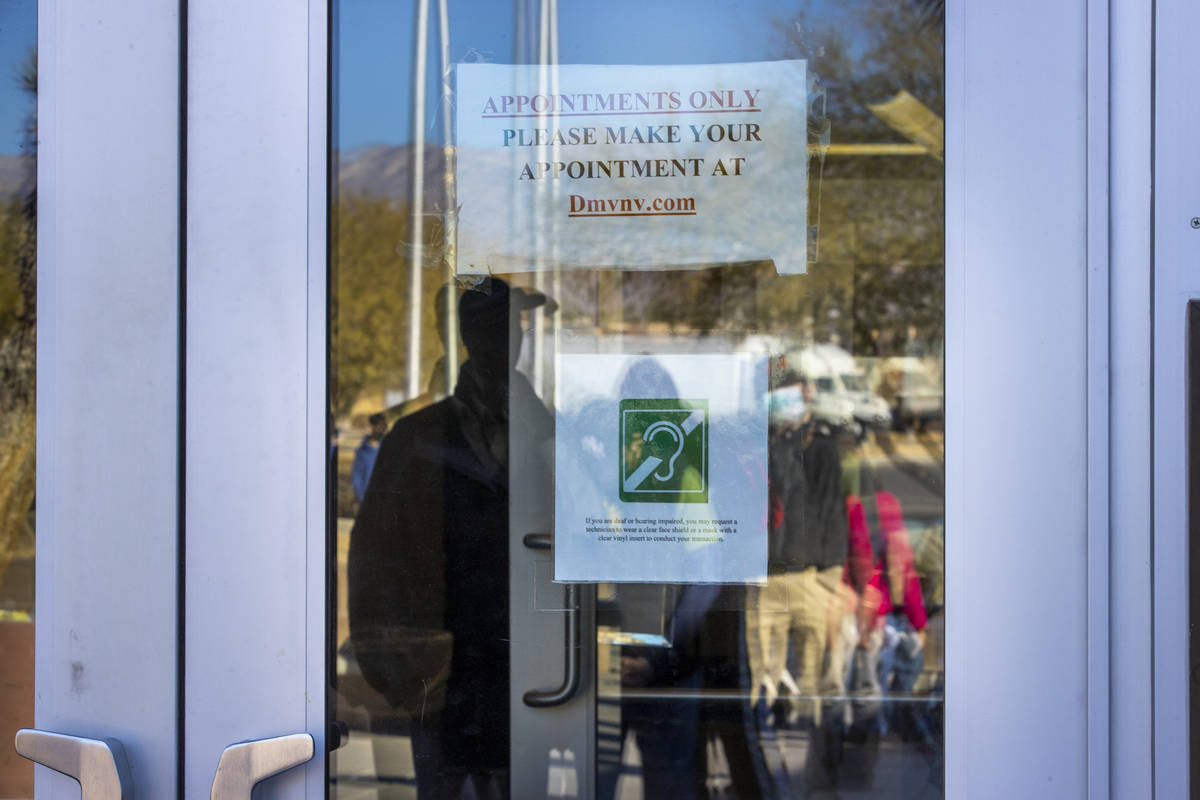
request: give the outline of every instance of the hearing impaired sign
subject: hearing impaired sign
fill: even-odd
[[[637,398],[619,400],[620,450],[622,454],[620,465],[619,496],[623,502],[669,502],[708,503],[708,404],[706,400],[690,400]]]
[[[561,354],[558,359],[558,395],[556,403],[555,575],[557,581],[654,582],[674,583],[757,582],[766,579],[766,506],[767,365],[759,355],[727,354],[642,356],[599,354]],[[729,376],[714,382],[713,375]]]

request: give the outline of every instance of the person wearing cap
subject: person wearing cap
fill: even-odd
[[[477,798],[505,797],[508,791],[509,727],[509,437],[533,437],[525,441],[550,441],[553,419],[515,366],[520,352],[520,313],[548,302],[544,295],[513,288],[496,278],[463,292],[459,302],[459,327],[469,358],[461,365],[453,395],[400,419],[381,441],[373,475],[351,533],[348,562],[350,636],[364,679],[385,698],[389,707],[372,716],[377,732],[411,734],[419,798],[457,797],[469,781]]]

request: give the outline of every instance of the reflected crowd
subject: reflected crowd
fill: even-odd
[[[595,688],[595,775],[550,780],[547,796],[585,796],[581,786],[592,785],[598,798],[766,798],[856,796],[941,797],[943,728],[941,449],[940,412],[898,402],[914,381],[916,358],[898,359],[877,369],[875,399],[860,391],[857,408],[883,398],[884,412],[839,411],[828,389],[870,383],[847,353],[844,365],[819,347],[770,359],[767,462],[757,466],[767,498],[765,581],[749,584],[593,584],[594,626],[588,627],[589,681]],[[519,365],[532,312],[557,307],[545,294],[491,279],[458,292],[457,327],[467,353],[450,395],[431,384],[428,394],[400,408],[374,414],[353,458],[354,519],[345,557],[347,637],[338,650],[337,715],[374,742],[374,797],[510,797],[510,662],[510,552],[512,503],[533,503],[531,492],[553,494],[554,416]],[[647,398],[676,396],[669,377],[650,356],[630,366],[619,392],[637,385]],[[444,287],[435,306],[444,344],[446,325]],[[568,771],[559,753],[550,773]]]
[[[941,797],[942,788],[942,703],[941,608],[931,601],[940,588],[941,521],[920,531],[916,551],[899,497],[887,488],[888,476],[900,459],[887,460],[891,468],[876,466],[879,439],[894,447],[892,430],[867,432],[834,426],[814,414],[814,380],[785,368],[772,392],[769,444],[769,569],[765,586],[667,586],[669,647],[621,647],[619,688],[608,699],[619,706],[621,745],[631,731],[639,753],[643,796],[766,798],[836,796],[840,790],[882,797]],[[620,758],[602,766],[598,797],[625,797],[628,747],[616,746]],[[621,585],[612,592],[614,607],[636,604],[647,589]],[[932,622],[938,653],[926,658]]]

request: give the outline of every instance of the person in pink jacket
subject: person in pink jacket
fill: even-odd
[[[854,495],[847,496],[849,551],[844,580],[858,593],[859,601],[855,616],[858,630],[857,652],[851,662],[850,690],[876,690],[881,695],[910,693],[923,667],[927,615],[911,545],[899,501],[892,493],[880,489],[874,496],[879,536],[873,544],[864,503]],[[904,729],[906,725],[889,703],[884,715],[890,729]],[[874,674],[853,675],[855,669],[869,670]]]

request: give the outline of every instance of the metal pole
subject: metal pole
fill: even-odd
[[[538,55],[539,92],[543,94],[556,94],[558,90],[558,76],[557,72],[558,54],[557,0],[541,0],[540,9]],[[548,224],[555,225],[554,215],[546,219],[533,220],[538,235],[534,282],[539,291],[546,292],[547,271],[557,263],[557,231],[554,227],[548,231],[544,226]],[[533,336],[532,371],[532,382],[537,395],[545,400],[547,393],[547,379],[545,367],[545,309],[537,308],[532,315]],[[545,182],[537,188],[540,193],[551,193],[551,203],[557,203],[559,193],[557,182],[551,187]],[[546,145],[539,145],[539,159],[543,161],[558,161],[559,144],[553,144],[551,157],[547,159],[545,151]]]
[[[443,268],[444,304],[443,312],[445,356],[445,391],[447,395],[453,394],[458,370],[458,343],[459,337],[456,296],[454,281],[457,269],[456,237],[457,233],[457,213],[455,171],[456,154],[453,137],[453,93],[451,83],[451,69],[449,39],[448,0],[439,0],[439,24],[443,128],[443,179],[445,207],[443,211]]]
[[[417,17],[414,36],[414,80],[411,121],[413,149],[410,204],[411,210],[410,235],[410,276],[408,354],[406,365],[406,395],[408,400],[420,394],[420,370],[422,303],[422,264],[424,257],[424,229],[425,101],[428,23],[428,0],[417,0]]]
[[[551,324],[553,353],[557,353],[560,342],[562,311],[562,266],[558,251],[559,236],[555,235],[553,239],[551,297],[555,299],[557,305],[551,315]],[[557,4],[559,0],[549,0],[552,17],[550,24],[550,60],[553,65],[552,82],[552,90],[556,95],[559,91],[559,48]],[[549,382],[554,390],[557,386],[557,377],[551,363]],[[543,400],[549,399],[546,393],[542,393]],[[555,187],[556,193],[560,192],[557,181]]]

